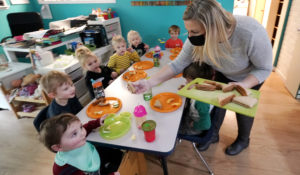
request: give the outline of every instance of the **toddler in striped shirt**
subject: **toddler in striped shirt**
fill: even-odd
[[[129,68],[131,64],[131,62],[136,62],[140,61],[140,57],[136,51],[134,49],[130,48],[127,49],[127,47],[125,39],[120,35],[117,35],[112,38],[112,43],[113,47],[116,52],[116,53],[111,56],[108,63],[108,67],[112,68],[113,69],[119,74],[121,74]]]

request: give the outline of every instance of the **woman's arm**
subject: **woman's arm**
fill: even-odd
[[[238,82],[232,82],[233,84],[237,84],[242,86],[243,87],[247,88],[251,88],[259,84],[259,80],[254,76],[250,74],[242,81]]]

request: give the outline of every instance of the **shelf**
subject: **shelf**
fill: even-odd
[[[20,112],[22,111],[17,112],[17,115],[20,117],[33,117],[33,118],[37,116],[37,114],[42,110],[39,109],[37,110],[36,110],[32,112]]]
[[[16,101],[25,102],[38,103],[42,104],[46,104],[45,100],[41,99],[34,99],[22,97],[15,97],[14,100]]]

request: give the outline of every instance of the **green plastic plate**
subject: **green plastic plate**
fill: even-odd
[[[253,107],[252,108],[248,108],[232,103],[228,103],[227,105],[221,106],[220,106],[217,98],[220,94],[224,94],[221,90],[211,91],[206,91],[198,90],[194,88],[190,90],[186,89],[191,85],[197,82],[200,84],[207,79],[197,78],[188,84],[176,93],[178,94],[185,97],[193,99],[210,104],[239,113],[247,116],[254,117],[257,110],[258,103]],[[251,96],[259,100],[260,93],[259,91],[250,89],[252,93],[248,96]],[[240,96],[240,94],[235,90],[233,91],[232,91],[236,96]],[[218,82],[218,83],[223,84],[225,83],[222,83]]]
[[[101,137],[102,137],[109,140],[116,139],[123,136],[124,135],[130,130],[131,126],[131,113],[127,112],[124,112],[119,115],[111,114],[109,114],[104,121],[104,125],[101,126],[99,132]]]

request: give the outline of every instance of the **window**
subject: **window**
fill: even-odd
[[[74,4],[89,3],[116,3],[116,0],[39,0],[37,1],[41,4]]]

